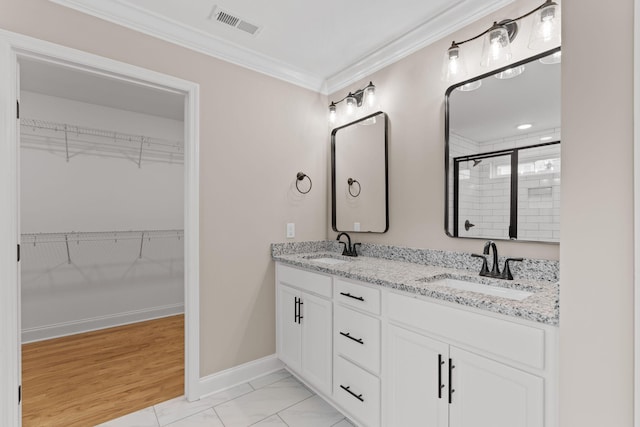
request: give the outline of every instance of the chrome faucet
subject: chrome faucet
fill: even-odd
[[[361,244],[359,243],[354,243],[352,247],[352,245],[350,236],[345,232],[340,232],[342,233],[338,234],[336,240],[343,245],[344,245],[344,249],[342,255],[345,256],[357,257],[358,256],[356,247]],[[348,243],[346,243],[340,240],[341,236],[346,236],[348,241]]]

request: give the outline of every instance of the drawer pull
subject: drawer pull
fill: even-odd
[[[349,335],[351,334],[349,333],[340,332],[340,336],[341,335],[361,344],[364,344],[363,340],[358,338],[355,338]]]
[[[362,297],[354,296],[349,293],[346,293],[342,292],[339,294],[353,299],[355,299],[364,302],[364,298]]]
[[[348,386],[340,385],[341,388],[346,391],[351,395],[362,402],[364,402],[364,399],[362,398],[362,394],[356,395],[355,393],[350,390],[350,386]]]

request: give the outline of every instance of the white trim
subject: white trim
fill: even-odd
[[[121,0],[103,0],[99,2],[83,0],[49,0],[55,3],[192,50],[209,55],[302,87],[326,94],[330,94],[351,84],[393,63],[487,15],[513,2],[515,0],[494,0],[488,4],[469,5],[469,0],[457,0],[435,15],[428,21],[399,38],[377,50],[332,76],[319,76],[252,50],[158,14]]]
[[[18,403],[18,387],[20,383],[20,350],[18,345],[19,339],[19,319],[18,264],[16,260],[16,250],[18,242],[17,169],[16,83],[17,67],[16,55],[10,44],[0,38],[0,244],[0,344],[2,348],[0,352],[0,425],[8,427],[20,425],[21,407]]]
[[[331,94],[361,80],[375,72],[400,60],[421,49],[474,22],[513,2],[515,0],[494,0],[490,4],[478,5],[470,11],[467,0],[457,0],[453,5],[449,5],[446,9],[418,27],[378,50],[370,54],[343,70],[327,78],[326,85],[326,93]]]
[[[285,365],[278,359],[276,353],[253,361],[224,370],[200,379],[200,393],[202,397],[228,389],[239,384],[246,383],[254,379],[267,374],[283,369]]]
[[[65,322],[23,329],[21,335],[23,344],[66,336],[109,328],[176,315],[184,313],[184,304],[180,303],[159,307],[155,307],[127,312]]]
[[[162,89],[185,94],[185,312],[185,393],[190,401],[198,399],[200,346],[199,341],[199,121],[199,88],[198,84],[160,73],[8,31],[0,30],[0,292],[0,340],[2,347],[0,354],[0,425],[8,427],[21,425],[20,408],[17,404],[17,389],[20,379],[19,363],[20,341],[17,303],[19,294],[18,269],[15,260],[19,229],[17,222],[18,194],[16,126],[15,121],[17,62],[18,56],[28,56],[55,62],[108,76],[115,79],[149,85]]]
[[[634,157],[634,426],[640,427],[640,77],[638,74],[640,71],[640,0],[634,0],[634,55],[633,64],[634,86],[633,116],[634,126],[634,141],[633,145]]]
[[[269,57],[258,52],[233,43],[166,17],[118,0],[102,0],[98,2],[90,2],[75,0],[49,0],[55,3],[81,12],[172,43],[182,47],[212,56],[226,61],[314,91],[320,91],[324,80],[321,76],[313,75],[294,66]]]

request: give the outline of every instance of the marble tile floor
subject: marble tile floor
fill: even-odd
[[[102,424],[98,427],[158,427],[162,426],[181,427],[198,427],[202,426],[219,427],[349,427],[353,426],[345,417],[322,399],[311,391],[284,369],[229,389],[203,398],[195,402],[187,402],[184,397],[176,398]]]

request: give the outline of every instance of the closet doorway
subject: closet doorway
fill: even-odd
[[[27,406],[30,392],[20,378],[22,342],[27,346],[86,336],[81,349],[107,343],[104,333],[121,331],[161,320],[173,320],[154,329],[178,329],[182,356],[183,387],[171,393],[186,394],[189,400],[199,399],[198,290],[198,230],[197,85],[158,73],[18,35],[0,34],[0,73],[16,86],[2,84],[3,121],[7,122],[9,105],[13,106],[13,118],[20,117],[14,129],[5,130],[0,147],[8,180],[15,182],[15,189],[0,188],[0,198],[5,205],[0,217],[8,219],[2,235],[16,236],[19,260],[17,271],[10,273],[16,265],[0,260],[3,279],[15,277],[7,282],[0,303],[3,322],[0,331],[7,345],[0,358],[4,374],[0,377],[0,425],[20,425],[21,409]],[[128,338],[115,339],[129,344],[140,339],[130,333]],[[25,417],[25,425],[48,425],[42,419],[29,423]],[[123,396],[132,392],[132,387],[121,386]],[[144,355],[149,365],[153,365],[153,353]],[[81,350],[70,350],[69,359],[80,354]],[[86,407],[76,407],[70,411],[84,412]],[[61,363],[50,360],[51,370]],[[96,380],[96,392],[104,389]],[[158,368],[167,375],[170,368]],[[14,392],[18,388],[18,405]],[[96,373],[104,367],[95,366]]]
[[[64,66],[25,58],[20,60],[20,168],[21,291],[23,426],[97,424],[184,394],[184,221],[183,217],[184,183],[184,96],[90,74]]]

